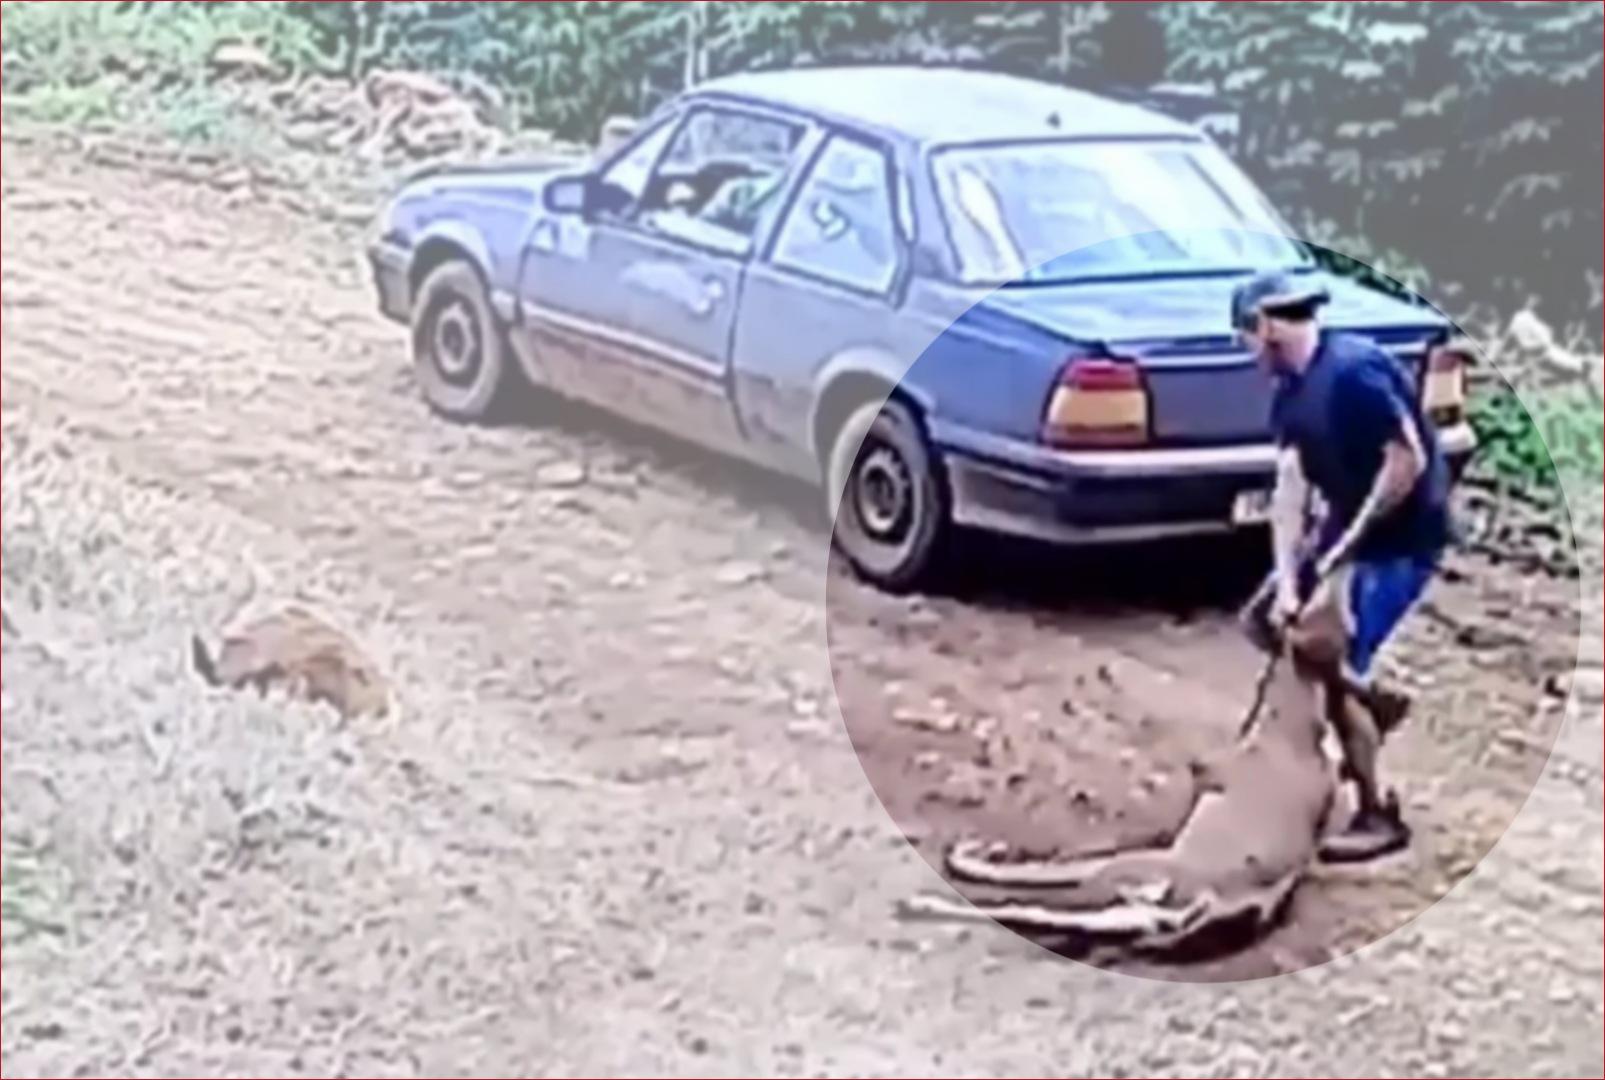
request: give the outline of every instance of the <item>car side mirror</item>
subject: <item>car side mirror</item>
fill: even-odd
[[[545,186],[542,202],[548,211],[558,214],[583,215],[590,211],[594,188],[591,177],[586,175],[555,178]]]

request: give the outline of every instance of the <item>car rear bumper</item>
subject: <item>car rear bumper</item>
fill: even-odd
[[[377,294],[380,312],[395,321],[406,322],[410,318],[411,292],[408,276],[409,251],[391,240],[380,239],[367,247],[367,258]]]
[[[1262,517],[1239,517],[1233,512],[1242,494],[1268,491],[1274,480],[1276,448],[1267,443],[1223,447],[1070,452],[965,432],[963,447],[952,445],[939,429],[933,432],[950,486],[953,520],[961,525],[1059,543],[1075,544],[1131,542],[1179,536],[1230,532],[1264,525]],[[1476,440],[1468,424],[1441,430],[1438,436],[1456,474],[1475,449]]]

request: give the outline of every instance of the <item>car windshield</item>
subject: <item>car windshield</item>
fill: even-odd
[[[964,284],[994,286],[1065,281],[1077,278],[1224,271],[1308,265],[1308,254],[1285,235],[1284,227],[1257,188],[1212,144],[1196,142],[1063,142],[945,147],[933,156],[934,177]]]

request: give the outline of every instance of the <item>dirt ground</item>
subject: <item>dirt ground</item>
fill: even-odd
[[[1320,871],[1298,894],[1287,923],[1248,951],[1186,968],[1091,956],[1140,980],[1063,960],[1000,928],[899,924],[895,901],[940,883],[903,839],[934,863],[947,839],[976,829],[1041,849],[1148,833],[1185,797],[1185,757],[1227,736],[1245,708],[1257,660],[1229,623],[1254,567],[1234,545],[1176,544],[1112,557],[983,543],[952,596],[895,599],[832,571],[808,493],[573,410],[484,430],[432,418],[412,388],[401,332],[375,315],[355,228],[207,187],[114,168],[7,133],[3,170],[4,414],[8,440],[56,439],[22,474],[30,522],[70,548],[111,575],[108,551],[138,558],[126,596],[64,568],[63,602],[9,591],[4,720],[8,909],[24,869],[47,932],[7,936],[3,1024],[6,1073],[609,1074],[1597,1075],[1601,1074],[1601,732],[1598,586],[1579,615],[1579,586],[1458,557],[1387,662],[1420,700],[1384,759],[1417,832],[1410,852],[1370,868]],[[319,600],[366,641],[397,683],[398,715],[346,729],[319,710],[220,698],[184,672],[183,642],[227,615],[247,582]],[[33,550],[7,491],[7,560]],[[280,809],[266,840],[251,833],[256,790]],[[209,721],[164,727],[169,711]]]

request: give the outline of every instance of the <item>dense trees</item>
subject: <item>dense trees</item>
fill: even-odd
[[[468,74],[499,92],[506,122],[590,138],[607,114],[640,112],[692,82],[735,70],[832,61],[910,61],[980,65],[1097,88],[1147,86],[1163,79],[1201,84],[1241,117],[1235,153],[1307,235],[1423,287],[1458,315],[1513,311],[1533,301],[1549,320],[1600,335],[1601,69],[1605,9],[1593,3],[1105,3],[735,2],[613,4],[570,0],[532,4],[349,0],[321,4],[4,4],[5,91],[102,85],[106,79],[154,75],[172,82],[199,76],[205,48],[222,37],[253,40],[290,68],[358,76],[379,65]]]

